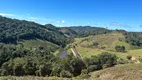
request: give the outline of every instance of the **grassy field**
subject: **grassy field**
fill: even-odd
[[[99,54],[103,52],[108,52],[114,54],[115,54],[119,57],[125,59],[126,59],[126,55],[127,57],[128,55],[137,57],[142,56],[142,49],[136,49],[138,48],[137,46],[133,46],[127,43],[126,44],[125,38],[121,33],[117,32],[113,32],[111,33],[105,34],[93,36],[86,37],[84,38],[76,38],[74,43],[70,44],[73,45],[75,45],[77,50],[78,50],[79,53],[80,51],[81,56],[84,57],[90,57],[90,56]],[[116,45],[125,46],[126,50],[126,52],[125,53],[117,52],[115,51],[115,47]],[[93,41],[95,41],[99,43],[99,45],[97,47],[93,46],[92,47]],[[102,49],[101,47],[106,47]]]
[[[142,74],[141,76],[142,72],[142,64],[126,64],[122,65],[118,65],[115,67],[105,69],[91,73],[91,76],[89,80],[142,80]]]
[[[104,47],[105,50],[111,50],[115,51],[115,47],[116,45],[125,46],[126,50],[129,50],[134,49],[134,46],[131,45],[125,42],[126,41],[125,38],[122,33],[117,32],[113,32],[111,33],[105,34],[93,36],[91,36],[83,38],[77,38],[75,42],[76,44],[80,44],[80,46],[85,47],[89,47],[94,48],[92,45],[92,44],[94,41],[98,43],[99,43],[98,48]]]
[[[70,79],[58,77],[44,77],[30,76],[24,76],[20,77],[10,76],[4,76],[6,77],[2,76],[4,77],[0,77],[0,80],[72,80]]]
[[[44,41],[39,39],[36,39],[32,40],[24,40],[18,43],[22,43],[23,44],[25,48],[31,49],[34,48],[38,48],[40,46],[45,47],[43,48],[48,49],[52,47],[53,48],[58,48],[59,46],[47,41]]]

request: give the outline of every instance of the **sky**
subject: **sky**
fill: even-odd
[[[72,26],[91,26],[102,27],[110,29],[123,29],[129,31],[142,31],[142,0],[0,0],[0,15],[12,18],[16,18],[16,19],[32,21],[42,24],[49,24],[49,23],[59,27]]]

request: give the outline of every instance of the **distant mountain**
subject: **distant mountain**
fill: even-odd
[[[81,32],[86,32],[91,30],[104,29],[106,28],[97,27],[85,26],[72,26],[70,27],[62,27],[64,30],[64,28],[73,30],[74,31],[78,33]]]
[[[98,27],[84,26],[73,26],[69,27],[60,27],[60,29],[63,33],[71,35],[75,36],[74,35],[77,37],[85,37],[90,35],[94,35],[103,34],[110,32],[110,30],[104,28]]]

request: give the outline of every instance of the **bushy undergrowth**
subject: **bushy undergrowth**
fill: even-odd
[[[87,58],[83,59],[79,57],[75,57],[71,55],[69,55],[65,58],[60,58],[57,56],[55,56],[51,53],[45,50],[40,48],[33,51],[32,49],[32,51],[21,48],[18,49],[18,52],[16,49],[10,48],[9,51],[5,54],[1,54],[0,59],[0,60],[4,62],[1,62],[0,71],[1,76],[10,76],[8,75],[15,76],[29,76],[27,75],[34,76],[44,76],[42,77],[48,76],[52,76],[65,77],[69,78],[80,75],[86,75],[90,72],[98,70],[116,65],[117,61],[117,59],[116,55],[112,54],[106,52],[95,56],[91,56],[91,58]],[[10,55],[8,54],[7,53],[9,52],[12,51]]]

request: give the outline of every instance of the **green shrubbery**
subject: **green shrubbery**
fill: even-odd
[[[112,67],[112,66],[117,64],[117,56],[116,55],[105,52],[105,53],[100,54],[96,56],[91,56],[91,58],[87,58],[85,59],[85,63],[89,72],[90,72],[104,68],[111,67]]]
[[[63,47],[68,43],[72,41],[73,39],[74,38],[67,37],[61,32],[58,30],[60,29],[50,24],[46,25],[42,25],[32,22],[25,21],[13,19],[8,18],[0,16],[0,42],[6,43],[9,44],[9,43],[16,44],[21,40],[37,39],[35,38],[48,41]]]
[[[2,76],[6,76],[10,75],[15,76],[24,76],[28,75],[35,76],[52,76],[65,77],[69,78],[75,76],[81,75],[82,77],[85,76],[89,76],[88,73],[94,71],[99,70],[103,68],[110,67],[114,65],[116,65],[117,58],[115,55],[108,53],[103,53],[96,56],[91,56],[91,58],[87,58],[83,59],[69,55],[65,58],[60,58],[57,56],[55,56],[49,52],[45,50],[40,48],[35,50],[36,51],[29,51],[23,48],[19,48],[18,51],[20,51],[21,52],[17,52],[16,49],[10,48],[12,50],[10,50],[4,54],[5,53],[0,53],[0,60],[4,62],[1,62],[0,70],[1,69],[0,73]],[[16,56],[14,52],[16,51],[17,53],[16,52]],[[7,53],[10,52],[12,53]]]
[[[130,55],[126,57],[128,58],[126,59],[131,60],[132,56],[131,57]]]
[[[115,48],[117,52],[125,52],[125,46],[116,46]]]

